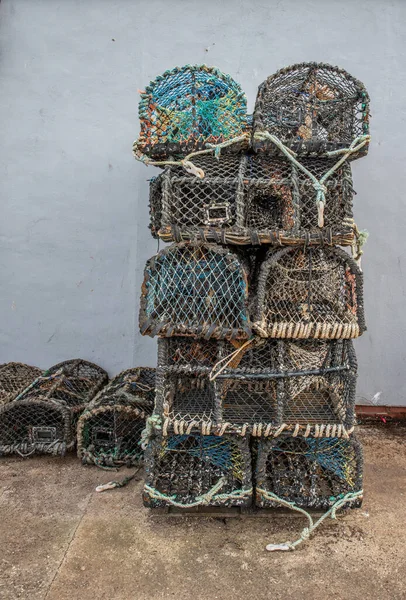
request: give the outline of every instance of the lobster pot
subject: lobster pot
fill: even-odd
[[[42,372],[39,368],[20,363],[12,362],[0,365],[0,405],[4,404],[12,400],[23,390],[33,382],[36,378],[40,376]]]
[[[282,435],[281,437],[257,441],[256,483],[256,505],[262,508],[279,508],[283,507],[277,498],[293,503],[300,508],[326,510],[347,494],[362,491],[363,458],[361,445],[354,436],[349,439],[333,438],[294,437]],[[357,499],[347,505],[354,508],[361,506],[361,500]]]
[[[217,246],[194,244],[180,244],[167,247],[148,261],[145,269],[140,308],[140,330],[143,335],[182,335],[208,338],[248,338],[251,333],[247,309],[248,289],[248,267],[234,252]]]
[[[254,328],[258,334],[265,337],[282,338],[322,338],[327,339],[354,338],[362,334],[365,329],[362,274],[356,263],[346,252],[339,248],[284,248],[276,251],[270,250],[261,266],[257,283],[257,293],[254,302]]]
[[[325,242],[346,245],[352,244],[354,238],[352,216],[353,185],[350,166],[346,162],[325,180],[325,205],[322,221],[316,200],[317,194],[309,173],[319,181],[337,163],[336,159],[321,158],[301,159],[304,171],[286,159],[264,155],[243,155],[239,156],[227,155],[218,159],[207,155],[194,158],[195,165],[204,171],[205,177],[201,179],[188,173],[180,166],[167,167],[164,172],[150,182],[150,199],[151,231],[155,237],[160,237],[166,241],[176,241],[197,239],[234,244],[272,244],[299,245],[306,241],[312,245],[318,245]]]
[[[139,115],[141,128],[140,135],[134,146],[135,152],[153,158],[167,158],[173,155],[185,154],[206,148],[206,144],[220,144],[247,133],[246,97],[240,86],[228,75],[224,74],[216,68],[203,65],[187,65],[167,71],[150,83],[142,94],[139,106]],[[234,144],[230,147],[235,150],[241,149],[241,144]]]
[[[142,432],[145,426],[147,416],[151,414],[153,407],[155,391],[155,369],[149,368],[135,368],[124,371],[118,375],[104,388],[97,395],[80,416],[77,427],[77,447],[78,455],[82,460],[83,464],[95,464],[99,466],[119,467],[123,465],[132,466],[139,463],[142,459],[143,455],[140,445]]]
[[[289,340],[278,342],[280,368],[286,375],[282,380],[280,401],[281,407],[280,416],[282,425],[298,434],[307,434],[311,431],[321,436],[346,436],[347,431],[352,429],[355,423],[355,400],[357,365],[352,340]]]
[[[146,472],[146,483],[143,496],[144,505],[151,508],[204,506],[250,506],[252,496],[251,469],[251,456],[247,439],[234,436],[203,436],[196,434],[174,435],[162,438],[156,438],[150,442],[145,454]]]
[[[0,407],[0,455],[17,454],[24,457],[39,454],[64,455],[66,451],[72,449],[75,442],[72,431],[72,413],[68,408],[59,402],[39,396],[35,398],[13,401]]]
[[[46,371],[18,396],[18,400],[23,399],[36,398],[40,396],[62,402],[71,410],[74,415],[77,415],[96,394],[108,381],[107,373],[103,369],[96,365],[87,361],[79,359],[73,359],[56,364]]]
[[[278,151],[277,146],[263,135],[266,132],[276,137],[284,144],[299,154],[319,155],[339,149],[347,148],[360,136],[369,135],[369,97],[363,84],[342,69],[321,63],[302,63],[282,69],[270,77],[259,86],[253,117],[253,141],[254,149],[270,152]],[[356,154],[352,154],[351,159],[367,154],[369,144],[365,144]]]

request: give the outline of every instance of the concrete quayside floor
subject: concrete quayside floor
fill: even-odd
[[[94,491],[97,485],[125,475],[126,469],[117,475],[91,467],[83,467],[73,454],[62,459],[45,457],[0,459],[0,600],[154,600],[172,598],[179,600],[233,600],[249,597],[257,599],[351,600],[355,597],[373,600],[406,599],[406,428],[397,424],[376,426],[364,426],[358,431],[365,452],[364,503],[361,509],[352,511],[322,525],[309,542],[300,546],[295,552],[269,553],[265,551],[266,544],[296,539],[305,523],[302,519],[287,514],[260,518],[177,518],[153,517],[142,505],[141,495],[142,485],[141,476],[126,487],[99,494]]]

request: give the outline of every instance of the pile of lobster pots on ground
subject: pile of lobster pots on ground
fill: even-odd
[[[19,363],[8,363],[0,366],[0,456],[18,455],[25,458],[39,453],[63,457],[66,452],[77,447],[78,455],[84,464],[93,464],[103,467],[135,466],[144,458],[140,443],[146,419],[152,413],[155,393],[155,368],[136,368],[123,371],[109,382],[107,373],[97,365],[81,359],[73,359],[57,364],[45,371]]]
[[[369,99],[365,86],[342,69],[325,64],[302,63],[280,70],[260,85],[253,115],[247,116],[246,97],[238,83],[214,67],[188,65],[168,71],[154,80],[142,93],[139,109],[141,132],[133,147],[135,158],[162,171],[150,180],[151,235],[171,243],[147,262],[141,296],[140,327],[142,335],[159,336],[155,402],[143,440],[146,451],[146,480],[143,499],[147,507],[246,506],[328,509],[339,505],[360,506],[362,495],[362,450],[354,434],[357,366],[352,340],[364,332],[363,283],[360,261],[365,234],[359,231],[353,219],[353,185],[350,161],[367,154],[369,143]]]

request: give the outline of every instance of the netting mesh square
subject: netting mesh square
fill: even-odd
[[[74,359],[55,365],[38,377],[11,402],[2,407],[0,414],[0,453],[7,454],[15,453],[26,456],[37,453],[63,454],[74,446],[76,421],[81,411],[97,392],[108,380],[107,373],[95,364],[79,359]]]
[[[257,284],[256,296],[253,302],[254,322],[253,327],[259,335],[277,338],[319,338],[332,339],[357,337],[366,329],[363,306],[363,285],[362,274],[356,263],[346,252],[339,248],[284,248],[276,251],[270,250],[261,266]]]
[[[299,153],[309,153],[316,154],[348,147],[357,137],[369,134],[369,97],[363,84],[342,69],[321,63],[301,63],[282,69],[270,77],[259,86],[253,118],[253,144],[256,149],[277,150],[275,145],[261,134],[267,132],[277,137],[284,144]],[[366,143],[353,158],[367,154],[368,145]]]
[[[207,375],[189,374],[179,374],[160,370],[157,380],[157,392],[154,412],[162,417],[163,425],[163,434],[167,435],[170,430],[181,434],[196,431],[207,433],[216,428],[219,418],[219,412],[215,402],[214,387]]]
[[[317,192],[311,177],[286,159],[265,155],[244,154],[239,156],[231,155],[221,156],[219,160],[211,156],[194,157],[194,164],[205,172],[205,177],[200,179],[188,173],[180,166],[167,167],[163,173],[150,182],[150,208],[152,233],[166,241],[201,240],[235,244],[303,244],[304,240],[313,245],[325,242],[346,245],[351,244],[354,240],[352,202],[354,193],[350,165],[346,163],[332,173],[325,183],[323,216],[321,221]],[[318,182],[336,163],[338,159],[320,158],[303,158],[301,164]]]
[[[208,338],[248,338],[251,333],[247,310],[248,288],[248,268],[235,252],[216,246],[196,244],[180,244],[166,248],[148,261],[144,273],[140,311],[140,330],[143,335],[193,335]]]
[[[272,439],[258,441],[255,475],[256,485],[256,505],[263,508],[280,508],[281,505],[273,495],[305,509],[313,509],[326,510],[348,493],[362,491],[363,458],[361,445],[354,436],[349,439],[335,438],[302,438],[283,435]],[[361,500],[357,499],[348,505],[354,508],[361,506]]]
[[[41,375],[42,370],[22,363],[11,362],[0,365],[0,405],[4,404],[13,399],[37,378]]]
[[[222,341],[210,339],[206,340],[199,338],[195,338],[180,336],[174,336],[166,338],[158,338],[158,367],[163,367],[167,372],[180,373],[192,373],[207,372],[211,370],[219,359],[222,345]]]
[[[146,473],[146,483],[143,496],[145,506],[152,508],[171,506],[185,507],[190,506],[247,506],[251,504],[252,491],[251,470],[251,456],[247,439],[233,436],[205,436],[192,434],[188,435],[175,435],[164,438],[155,438],[149,445],[145,453]]]
[[[79,418],[77,429],[77,445],[78,455],[82,460],[83,464],[95,464],[99,466],[116,467],[123,465],[132,466],[139,463],[144,456],[140,445],[141,433],[145,427],[146,417],[152,413],[155,393],[155,368],[134,368],[124,371],[111,380],[109,384],[98,393]]]
[[[135,151],[153,158],[165,158],[173,155],[190,153],[191,151],[204,149],[208,143],[217,144],[236,138],[247,132],[246,97],[240,86],[233,79],[216,68],[203,65],[187,65],[166,71],[149,84],[141,95],[139,107],[139,115],[141,127],[140,135],[134,146]],[[232,145],[233,149],[237,150],[238,146]]]

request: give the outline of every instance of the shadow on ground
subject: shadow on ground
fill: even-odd
[[[306,600],[353,600],[354,596],[375,600],[406,599],[406,429],[389,426],[373,427],[362,427],[359,435],[364,445],[365,459],[365,500],[362,508],[325,523],[308,543],[291,553],[266,553],[264,545],[296,539],[305,523],[299,518],[288,515],[262,518],[224,519],[151,517],[141,502],[142,481],[131,482],[127,487],[100,494],[95,493],[96,485],[111,480],[112,474],[92,467],[82,467],[73,455],[64,459],[41,457],[25,460],[16,458],[0,459],[0,600],[153,600],[173,598],[180,600],[238,600],[249,596],[258,600],[299,598]]]

